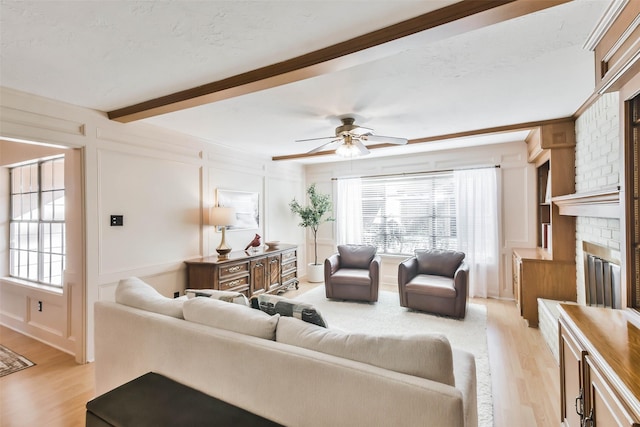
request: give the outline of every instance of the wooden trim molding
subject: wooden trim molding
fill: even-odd
[[[551,202],[558,206],[560,215],[573,216],[581,216],[605,218],[620,218],[620,192],[618,187],[566,195],[553,197]]]
[[[533,132],[537,129],[542,126],[565,123],[574,119],[570,117],[549,120],[500,126],[491,128],[478,129],[454,133],[414,139],[408,141],[408,145],[436,142],[468,137],[496,134],[521,131],[531,131],[525,140],[531,140]],[[335,150],[330,150],[313,153],[302,153],[272,157],[272,161],[291,160],[331,155],[335,155]],[[382,148],[396,147],[398,145],[386,144],[367,145],[369,151]]]
[[[363,35],[296,57],[213,82],[108,112],[109,119],[125,123],[194,107],[259,91],[299,81],[355,66],[376,59],[382,54],[388,55],[394,52],[383,52],[393,48],[387,43],[421,32],[432,30],[434,39],[452,36],[491,25],[568,2],[569,0],[530,1],[526,0],[465,0]]]

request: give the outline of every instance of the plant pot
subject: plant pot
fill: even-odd
[[[318,283],[324,281],[324,264],[316,264],[310,263],[307,267],[307,281],[313,283]]]

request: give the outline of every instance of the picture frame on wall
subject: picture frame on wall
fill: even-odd
[[[236,224],[226,227],[227,231],[246,230],[260,229],[259,192],[247,192],[221,189],[217,189],[217,206],[222,207],[230,207],[235,209],[236,213]],[[221,231],[221,227],[217,227],[217,231]]]

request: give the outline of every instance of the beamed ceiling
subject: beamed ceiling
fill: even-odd
[[[2,1],[0,17],[0,85],[104,112],[111,119],[125,123],[140,121],[194,136],[213,143],[273,158],[312,162],[337,160],[335,155],[303,156],[320,142],[294,142],[298,139],[331,136],[341,117],[353,116],[359,125],[374,129],[375,134],[408,138],[408,146],[370,145],[373,157],[476,145],[524,140],[528,127],[539,122],[572,116],[594,90],[593,53],[583,47],[610,0],[366,1]]]

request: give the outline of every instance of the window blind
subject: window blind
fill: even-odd
[[[379,253],[394,254],[412,254],[417,249],[457,249],[456,220],[456,212],[453,175],[450,171],[416,176],[373,178],[362,179],[363,243],[376,246]]]

